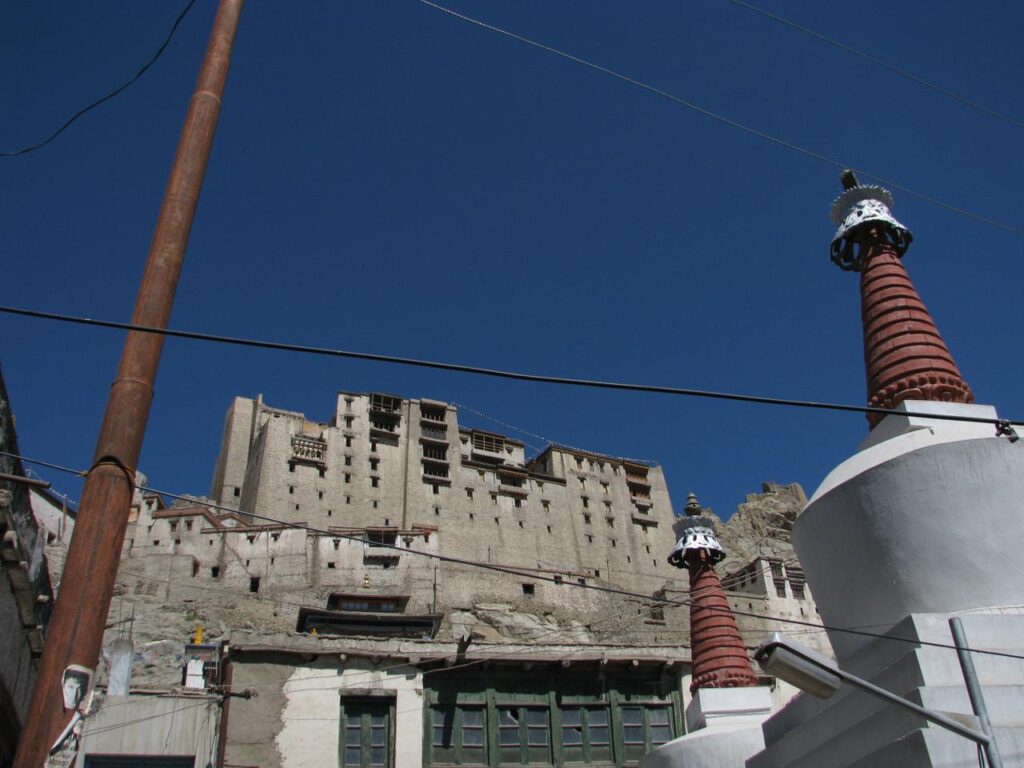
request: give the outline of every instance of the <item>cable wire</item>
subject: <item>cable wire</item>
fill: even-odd
[[[0,152],[0,158],[21,156],[42,148],[52,142],[82,116],[122,93],[141,78],[152,65],[158,60],[170,43],[181,23],[194,5],[197,0],[190,0],[177,17],[165,39],[153,55],[138,71],[132,78],[114,90],[85,106],[69,118],[55,131],[46,138],[34,144],[12,151]]]
[[[545,576],[535,570],[488,563],[402,547],[377,541],[375,547],[423,557],[437,561],[497,572],[573,588],[589,590],[647,601],[657,599],[667,606],[691,607],[692,601],[657,598],[612,586],[604,586],[585,581],[557,580],[552,576]],[[137,489],[207,507],[266,521],[271,524],[324,536],[365,543],[364,538],[335,531],[321,529],[302,523],[295,523],[252,512],[220,505],[208,500],[202,501],[192,497],[161,490],[150,486],[136,485]],[[731,609],[732,614],[835,632],[957,651],[956,645],[890,635],[767,614]],[[1,450],[0,454],[38,465],[85,477],[87,472]],[[1024,655],[988,649],[966,648],[967,652],[1024,660]],[[701,606],[706,610],[730,610],[706,606]]]
[[[1013,118],[977,103],[943,87],[842,42],[767,10],[740,0],[729,0],[733,4],[759,14],[824,42],[830,45],[860,58],[919,85],[936,92],[965,106],[1019,128],[1024,128],[1024,123]]]
[[[840,169],[850,169],[861,175],[870,177],[887,186],[933,205],[1020,236],[1024,236],[1024,229],[984,216],[896,183],[864,169],[859,169],[821,153],[793,143],[715,112],[667,91],[578,56],[466,15],[429,0],[416,0],[421,4],[432,8],[458,19],[532,47],[563,58],[651,93],[726,125],[761,139]]]
[[[782,398],[707,390],[598,380],[516,372],[470,365],[418,359],[391,355],[328,348],[147,326],[130,323],[95,319],[0,305],[0,312],[15,315],[75,324],[156,334],[171,337],[235,345],[247,347],[395,364],[530,382],[714,399],[738,402],[883,415],[898,413],[903,416],[949,421],[991,424],[995,427],[1024,426],[1024,421],[951,414],[898,411],[876,407]]]

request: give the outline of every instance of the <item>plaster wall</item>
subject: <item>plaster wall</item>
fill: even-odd
[[[395,718],[392,731],[392,744],[395,768],[418,768],[422,764],[423,736],[423,694],[422,675],[416,667],[390,665],[385,669],[374,669],[374,665],[367,659],[354,659],[342,669],[300,667],[295,670],[284,685],[284,705],[281,712],[282,727],[276,737],[276,746],[281,756],[281,768],[314,768],[338,764],[340,752],[340,707],[342,696],[372,697],[394,702]]]
[[[822,619],[826,625],[862,627],[883,631],[913,612],[946,612],[987,607],[1020,605],[1024,580],[1024,531],[1019,520],[1024,491],[1024,445],[995,437],[929,445],[903,453],[858,474],[813,499],[793,527],[793,543],[813,587]],[[866,643],[866,638],[837,632],[828,635],[841,663]]]

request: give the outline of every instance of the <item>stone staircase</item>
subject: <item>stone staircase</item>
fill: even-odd
[[[912,712],[887,703],[847,684],[832,699],[820,700],[803,693],[762,725],[767,748],[747,761],[748,768],[977,768],[979,763],[976,743],[932,724]],[[971,715],[972,711],[956,652],[892,639],[902,638],[952,644],[946,615],[914,614],[843,662],[841,667],[909,700],[932,709]],[[1024,660],[975,653],[974,660],[1005,767],[1024,766]],[[968,642],[973,647],[1024,654],[1024,614],[971,614],[961,616]]]

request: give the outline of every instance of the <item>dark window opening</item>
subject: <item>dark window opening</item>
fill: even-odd
[[[250,578],[249,585],[249,593],[258,593],[260,586],[260,577],[254,577]]]

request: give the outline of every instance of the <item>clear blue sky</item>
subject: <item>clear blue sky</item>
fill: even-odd
[[[221,121],[171,324],[179,328],[556,374],[856,403],[865,398],[857,277],[830,264],[828,206],[839,191],[838,169],[748,135],[606,76],[451,18],[412,0],[388,2],[250,3],[244,11]],[[451,2],[457,9],[657,86],[738,121],[1018,228],[1024,227],[1022,129],[989,117],[729,2]],[[461,403],[554,441],[663,463],[677,508],[691,489],[724,516],[764,480],[802,482],[810,493],[830,468],[850,454],[867,430],[862,416],[497,381],[464,375],[168,340],[141,464],[154,486],[178,492],[207,492],[226,410],[234,394],[263,395],[270,404],[328,419],[336,390],[381,391]],[[0,162],[0,303],[127,321],[215,3],[200,0],[159,63],[128,92],[88,115],[46,149]],[[136,71],[163,38],[182,3],[166,2],[6,3],[0,11],[0,150],[29,144]],[[1020,419],[1023,238],[896,192],[896,214],[916,235],[906,264],[978,399]],[[1024,120],[1022,4],[758,2],[768,8],[1020,120]],[[87,466],[122,341],[121,333],[0,315],[0,355],[25,453],[76,467]],[[57,487],[78,494],[75,481],[44,471]],[[463,411],[465,424],[503,429]]]

